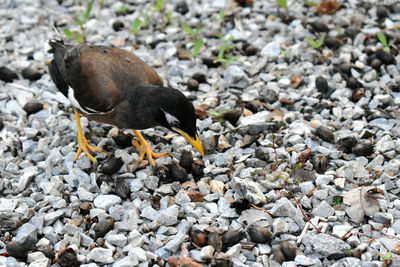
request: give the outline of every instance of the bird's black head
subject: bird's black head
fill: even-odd
[[[193,104],[185,97],[183,93],[176,89],[170,88],[162,88],[157,92],[159,93],[158,98],[160,100],[159,104],[159,108],[160,112],[158,117],[161,125],[180,134],[184,137],[204,156],[203,148],[196,131],[196,119],[195,110]]]

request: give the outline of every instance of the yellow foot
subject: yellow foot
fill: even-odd
[[[97,159],[90,154],[96,151],[107,153],[104,149],[97,147],[95,147],[89,144],[88,143],[87,139],[82,135],[84,134],[80,135],[78,133],[78,145],[79,147],[75,157],[74,160],[75,161],[77,160],[82,152],[84,152],[93,163],[97,164]]]
[[[135,139],[132,139],[132,144],[135,146],[139,153],[139,159],[138,166],[142,160],[143,160],[145,155],[146,155],[150,163],[154,168],[155,164],[155,163],[153,158],[157,158],[165,156],[168,156],[173,157],[171,153],[166,152],[160,153],[155,153],[151,150],[150,146],[140,133],[139,131],[135,130],[132,131],[135,133],[139,140]]]
[[[107,153],[104,149],[96,147],[89,145],[87,140],[83,134],[80,122],[80,117],[79,113],[75,110],[74,111],[77,123],[78,140],[78,144],[79,148],[74,159],[75,162],[79,157],[82,152],[83,152],[88,156],[90,160],[96,164],[97,164],[97,159],[92,156],[91,153],[97,151]]]

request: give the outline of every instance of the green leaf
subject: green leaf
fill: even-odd
[[[387,46],[383,48],[384,51],[388,53],[390,53],[390,47]]]
[[[225,11],[224,10],[220,10],[219,13],[219,21],[221,24],[224,20],[225,16]]]
[[[144,23],[140,24],[142,25],[140,26],[147,27],[150,25],[151,20],[149,15],[147,13],[145,16],[145,19]]]
[[[132,28],[133,29],[131,29],[134,34],[136,34],[140,28],[141,27],[141,23],[142,23],[140,19],[138,18],[136,18],[133,23]]]
[[[387,45],[387,41],[386,37],[382,32],[378,32],[377,35],[377,36],[379,40],[385,48],[386,47],[389,45]]]
[[[317,42],[317,46],[319,46],[316,48],[319,48],[323,45],[324,41],[324,37],[323,36],[319,38]]]
[[[75,40],[79,43],[85,42],[84,41],[84,35],[80,33],[77,33],[75,36]]]
[[[82,27],[84,23],[83,19],[82,21],[78,16],[76,16],[76,20],[77,24],[81,26]]]
[[[389,251],[387,252],[386,253],[383,258],[385,260],[383,261],[387,261],[391,259],[392,255],[393,254]]]
[[[195,35],[196,33],[194,29],[190,26],[184,23],[181,24],[181,25],[184,32],[185,33],[191,35]]]
[[[92,10],[93,5],[94,1],[95,0],[91,0],[88,5],[86,12],[84,15],[84,21],[85,23],[88,19]]]
[[[196,42],[194,46],[193,57],[197,57],[198,53],[199,53],[200,49],[202,46],[203,42],[202,38],[200,38],[196,40]]]
[[[74,35],[68,28],[64,28],[64,34],[65,34],[67,38],[72,39],[74,39]]]
[[[287,9],[287,0],[277,0],[277,3],[279,7]]]
[[[162,11],[164,7],[164,1],[162,0],[156,0],[155,6],[158,11]]]

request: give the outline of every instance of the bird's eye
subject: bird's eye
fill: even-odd
[[[164,110],[165,117],[168,123],[171,127],[172,128],[179,128],[180,124],[180,122],[176,117],[169,113],[165,111]]]

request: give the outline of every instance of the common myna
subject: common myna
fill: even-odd
[[[57,87],[70,101],[74,107],[75,116],[77,121],[78,139],[79,148],[75,158],[75,161],[83,151],[94,163],[98,162],[90,153],[94,151],[104,151],[100,148],[91,146],[83,135],[80,123],[80,114],[100,122],[111,124],[123,129],[132,129],[137,137],[132,142],[139,152],[139,161],[143,159],[146,154],[151,165],[155,165],[153,158],[169,155],[169,153],[154,153],[147,142],[138,130],[158,126],[163,126],[180,134],[190,142],[200,153],[204,155],[202,144],[196,132],[196,120],[194,107],[180,91],[172,88],[164,87],[162,79],[150,66],[133,54],[121,49],[102,46],[83,44],[75,46],[67,45],[61,40],[49,40],[50,50],[54,57],[49,66],[50,75]]]

